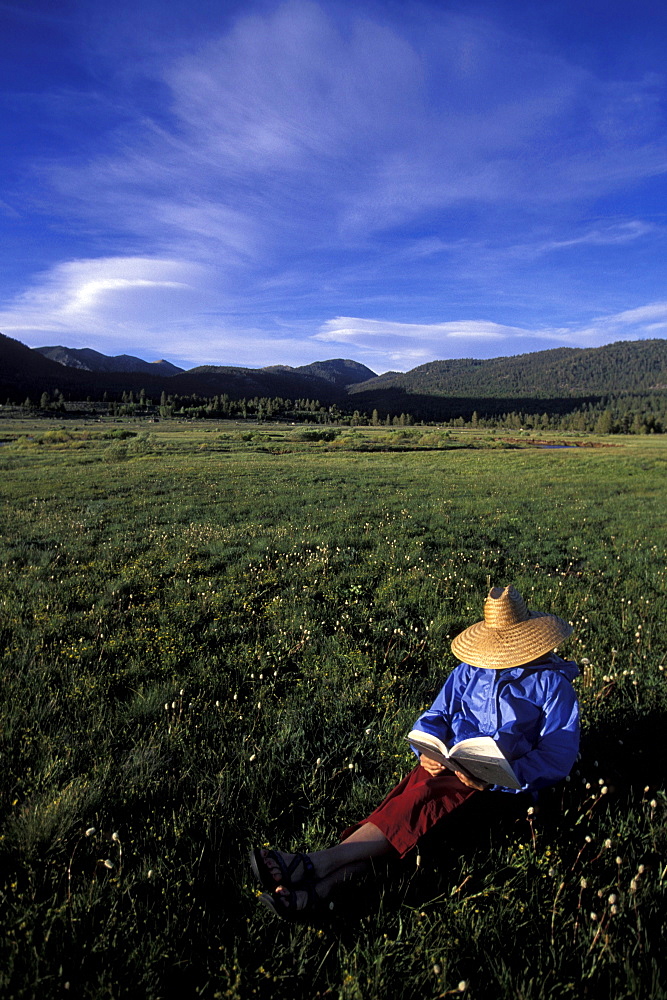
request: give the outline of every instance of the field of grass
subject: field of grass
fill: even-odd
[[[0,995],[8,997],[244,997],[426,1000],[463,994],[473,998],[667,997],[662,946],[667,876],[663,738],[667,703],[666,439],[614,438],[610,447],[543,450],[489,432],[449,434],[428,428],[364,429],[317,440],[303,428],[179,425],[5,423],[0,426],[2,709],[0,725]],[[342,895],[326,922],[284,925],[258,905],[246,858],[251,846],[314,849],[335,842],[341,829],[366,814],[412,765],[404,735],[455,664],[448,639],[479,617],[488,586],[513,582],[536,608],[561,614],[577,627],[566,650],[583,668],[578,688],[583,714],[582,756],[570,781],[546,797],[537,812],[495,831],[469,830]]]

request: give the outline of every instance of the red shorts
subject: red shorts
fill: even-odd
[[[381,804],[365,819],[344,831],[342,835],[343,840],[365,823],[371,822],[380,830],[402,858],[415,846],[420,838],[429,831],[444,817],[460,806],[472,796],[476,794],[476,790],[464,785],[454,773],[450,772],[432,778],[420,764],[387,795]]]

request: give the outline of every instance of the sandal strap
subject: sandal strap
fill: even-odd
[[[280,859],[277,859],[284,877],[290,886],[292,883],[291,877],[300,864],[303,869],[303,876],[293,884],[299,884],[304,883],[308,886],[312,886],[315,880],[315,871],[313,863],[308,854],[300,853],[296,853],[288,866],[285,866]]]

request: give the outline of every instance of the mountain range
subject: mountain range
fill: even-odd
[[[148,362],[136,357],[124,354],[110,357],[88,348],[78,349],[57,346],[35,348],[34,350],[43,356],[66,366],[89,372],[140,372],[153,375],[176,375],[184,370],[164,360]]]
[[[37,401],[42,392],[59,390],[70,399],[118,398],[125,391],[145,389],[146,395],[156,400],[160,394],[207,397],[226,394],[233,399],[260,397],[319,400],[322,405],[338,404],[350,409],[433,414],[446,404],[449,412],[457,401],[467,409],[477,401],[516,402],[512,410],[529,401],[549,409],[550,402],[632,393],[646,394],[667,392],[667,339],[624,341],[597,348],[560,348],[509,357],[432,361],[405,373],[391,372],[378,376],[364,365],[349,359],[332,359],[298,367],[276,365],[260,368],[205,365],[185,371],[166,361],[148,362],[130,355],[110,357],[90,349],[46,347],[32,349],[0,333],[0,398],[22,402],[27,395]]]

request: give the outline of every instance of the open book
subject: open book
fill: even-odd
[[[452,770],[458,769],[481,781],[507,788],[518,789],[522,787],[508,761],[494,740],[488,736],[473,737],[457,742],[449,751],[441,740],[429,733],[413,729],[406,738],[415,749]]]

